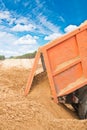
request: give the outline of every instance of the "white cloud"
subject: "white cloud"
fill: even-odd
[[[51,15],[52,13],[52,11],[47,8],[47,6],[46,1],[36,0],[35,1],[35,5],[36,5],[32,10],[33,17],[34,15],[35,17],[37,13],[37,19],[32,20],[32,21],[36,27],[36,30],[34,30],[38,33],[47,35],[46,34],[48,35],[52,33],[58,33],[60,29],[61,28],[48,19],[49,18],[48,14],[49,15],[48,13],[46,16],[42,14],[49,12],[50,12]],[[64,20],[63,17],[60,19]]]
[[[45,34],[49,35],[51,32],[51,31],[41,25],[36,25],[36,30],[34,30],[38,33],[47,35]]]
[[[43,27],[48,29],[52,32],[54,33],[58,33],[59,31],[59,27],[55,25],[51,22],[49,20],[48,21],[46,17],[40,14],[39,17],[38,17],[40,22]]]
[[[12,12],[6,11],[0,11],[0,20],[3,21],[1,20],[6,20],[9,24],[13,24],[13,22],[17,19],[13,17],[11,13]]]
[[[19,55],[19,52],[15,51],[8,50],[0,49],[0,54],[3,55],[7,57],[15,55]]]
[[[2,21],[0,18],[0,23],[1,25]]]
[[[7,43],[11,44],[16,41],[14,40],[17,40],[17,37],[14,35],[10,33],[0,31],[0,44],[6,44]]]
[[[41,8],[46,7],[44,6],[45,2],[44,0],[43,2],[39,0],[35,0],[36,4],[36,8],[34,8],[39,10]]]
[[[26,7],[30,4],[29,1],[25,2],[25,0],[23,4],[24,6],[25,7]]]
[[[59,37],[63,35],[62,33],[54,33],[48,36],[45,36],[44,40],[54,40],[54,39]]]
[[[11,47],[6,49],[6,48],[2,48],[2,49],[0,49],[0,55],[3,55],[7,57],[10,57],[10,56],[18,56],[18,55],[22,55],[27,53],[30,53],[36,51],[38,49],[39,46],[38,46],[38,44],[35,44],[33,47],[32,45],[28,45],[28,46],[27,45],[24,45],[20,47],[20,46],[18,47],[13,46],[13,48]],[[13,48],[14,48],[14,49]]]
[[[65,22],[65,19],[61,16],[58,17],[59,21]]]
[[[2,10],[6,8],[4,3],[3,0],[0,0],[0,9]]]
[[[1,20],[6,20],[8,23],[10,25],[14,23],[17,24],[29,24],[29,22],[28,18],[18,15],[14,12],[8,11],[0,11],[0,20],[3,21]]]
[[[14,44],[20,44],[24,45],[29,44],[27,45],[31,44],[33,47],[33,45],[38,43],[37,42],[38,37],[36,36],[32,36],[28,34],[26,35],[22,37],[21,37],[14,42]]]
[[[38,38],[37,36],[26,35],[22,37],[19,38],[14,35],[10,33],[4,32],[0,32],[0,53],[1,55],[5,55],[6,57],[13,56],[21,55],[27,53],[32,52],[38,49],[39,46],[37,42]]]
[[[79,26],[76,25],[71,25],[67,26],[64,30],[66,33],[70,32],[74,30]]]
[[[29,16],[28,17],[24,17],[15,13],[15,12],[14,13],[9,11],[0,11],[0,15],[2,16],[0,17],[0,21],[3,24],[3,22],[2,19],[4,19],[7,22],[8,25],[8,28],[9,28],[8,30],[11,32],[12,30],[13,32],[23,32],[25,31],[28,32],[30,31],[35,33],[45,34],[46,35],[46,34],[48,35],[52,33],[58,33],[59,32],[59,29],[60,29],[59,26],[54,25],[52,22],[47,19],[47,17],[43,16],[42,12],[41,14],[38,14],[37,19],[35,20],[30,19]],[[38,7],[41,4],[43,6],[44,3],[40,3],[40,1],[39,0],[36,0],[36,3],[39,3]],[[13,24],[15,24],[15,26],[12,27]],[[6,28],[4,27],[4,30],[6,30]],[[35,10],[35,13],[36,13],[36,10]],[[9,27],[12,27],[12,28],[9,28]],[[40,7],[39,7],[40,8]],[[38,12],[38,11],[37,11]]]
[[[17,52],[19,52],[19,56],[21,54],[30,53],[35,51],[38,50],[38,46],[39,48],[38,44],[33,45],[35,46],[31,45],[23,45],[19,48]]]
[[[27,18],[25,17],[19,17],[21,18],[17,18],[15,21],[16,24],[28,24],[29,22]]]
[[[0,11],[0,19],[9,19],[10,18],[10,14],[9,11]]]
[[[1,23],[0,26],[0,32],[9,32],[11,35],[9,27],[4,25],[4,24]]]
[[[31,31],[36,28],[35,27],[35,26],[31,24],[25,25],[18,24],[11,29],[13,31],[20,32],[27,31]]]

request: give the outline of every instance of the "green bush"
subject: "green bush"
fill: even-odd
[[[28,53],[20,56],[13,57],[12,55],[10,58],[19,59],[30,59],[34,58],[37,52],[36,51],[32,53]]]
[[[0,60],[4,60],[5,58],[5,56],[4,55],[0,55]]]

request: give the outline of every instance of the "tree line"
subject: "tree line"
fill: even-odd
[[[38,51],[36,51],[32,53],[28,53],[20,56],[14,56],[16,57],[11,56],[10,58],[19,59],[30,59],[34,58],[37,52]]]
[[[23,54],[25,55],[15,56],[11,56],[7,59],[30,59],[34,58],[37,52],[36,50],[35,52],[31,53]],[[0,60],[5,60],[7,58],[3,55],[0,55]]]
[[[5,56],[4,55],[0,55],[0,60],[4,60],[5,58]]]

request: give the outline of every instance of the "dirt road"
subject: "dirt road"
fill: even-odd
[[[20,68],[16,66],[17,67],[6,68],[0,67],[0,130],[59,130],[87,130],[87,120],[79,120],[78,117],[74,111],[72,107],[67,108],[67,107],[60,104],[58,104],[58,105],[53,102],[51,98],[50,88],[48,80],[46,74],[45,74],[41,77],[42,76],[38,77],[38,81],[35,80],[31,91],[29,95],[26,98],[24,95],[24,91],[28,77],[30,70],[23,67]]]

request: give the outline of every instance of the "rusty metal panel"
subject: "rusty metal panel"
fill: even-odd
[[[82,25],[84,26],[81,26],[76,30],[66,35],[51,42],[43,47],[42,50],[41,50],[44,56],[44,59],[47,71],[48,76],[50,83],[52,94],[54,98],[55,101],[57,101],[57,97],[60,96],[62,96],[68,94],[73,91],[81,87],[86,84],[87,84],[87,25]]]

